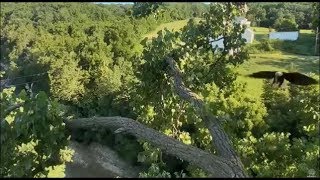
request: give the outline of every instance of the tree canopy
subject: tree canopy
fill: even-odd
[[[247,61],[250,57],[242,37],[245,27],[234,22],[234,18],[243,15],[242,4],[229,2],[206,5],[202,3],[150,3],[129,5],[99,5],[91,3],[1,3],[1,65],[6,67],[1,79],[8,79],[12,88],[1,87],[0,97],[1,113],[1,177],[45,177],[57,171],[63,175],[65,164],[71,160],[72,151],[68,146],[68,141],[75,141],[87,144],[94,142],[108,146],[130,164],[138,165],[141,169],[140,177],[245,177],[249,176],[266,177],[307,177],[312,168],[319,177],[318,159],[319,153],[317,123],[319,119],[318,86],[300,87],[291,85],[286,89],[271,89],[266,81],[262,98],[256,98],[244,93],[247,85],[236,81],[238,74],[234,69]],[[252,6],[248,16],[259,22],[261,26],[274,26],[279,18],[283,18],[279,26],[287,23],[290,28],[294,21],[286,22],[288,18],[295,19],[300,28],[311,22],[308,15],[299,13],[308,11],[307,3],[262,4]],[[142,39],[144,35],[163,23],[188,18],[188,24],[180,30],[175,32],[165,29],[158,32],[158,36],[151,39]],[[211,47],[210,38],[217,39],[222,36],[224,48]],[[283,10],[282,14],[277,12],[279,8]],[[202,18],[198,23],[194,18]]]
[[[276,27],[276,21],[283,19],[294,19],[297,24],[299,29],[309,29],[311,28],[310,24],[312,20],[312,3],[304,2],[302,3],[288,2],[258,3],[253,2],[248,4],[249,12],[248,10],[247,18],[251,21],[253,26],[268,27]]]

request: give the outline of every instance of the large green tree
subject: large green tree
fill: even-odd
[[[35,96],[30,97],[19,91],[24,86],[18,85],[14,94],[13,89],[6,89],[1,92],[2,128],[7,133],[1,134],[1,150],[10,154],[10,158],[2,154],[1,175],[11,177],[33,176],[47,175],[46,168],[67,162],[63,157],[69,153],[64,149],[67,141],[63,122],[67,115],[72,115],[73,121],[65,121],[70,129],[81,131],[73,134],[73,139],[89,143],[93,141],[110,146],[129,162],[143,166],[140,177],[205,177],[210,176],[241,177],[254,174],[260,177],[302,177],[308,175],[310,169],[317,170],[316,163],[317,150],[316,123],[317,118],[316,87],[300,88],[290,86],[290,92],[278,91],[265,87],[264,99],[257,99],[245,94],[246,85],[236,81],[238,75],[233,69],[249,58],[245,48],[245,40],[240,37],[245,28],[233,21],[235,17],[243,15],[242,3],[211,3],[210,4],[166,3],[166,8],[156,17],[152,16],[163,5],[147,7],[146,14],[138,17],[128,15],[130,10],[142,7],[98,5],[90,3],[1,3],[1,63],[9,67],[4,77],[10,79],[13,85],[35,81]],[[275,4],[261,3],[267,17],[274,17],[269,23],[261,19],[261,25],[272,24],[279,18],[293,18],[293,10],[298,4]],[[140,42],[143,36],[162,22],[186,19],[191,17],[204,17],[199,23],[193,19],[189,20],[186,26],[176,33],[168,30],[159,31],[157,37]],[[211,47],[210,42],[223,37],[224,48]],[[301,13],[295,13],[295,21],[300,25],[302,17]],[[21,108],[11,108],[23,101]],[[264,11],[257,8],[251,14]],[[60,109],[62,103],[64,112]],[[300,6],[305,7],[307,2]]]
[[[1,120],[1,156],[0,177],[47,177],[48,175],[53,176],[63,177],[64,173],[65,163],[71,161],[72,151],[67,147],[68,143],[68,135],[65,131],[65,125],[64,121],[63,110],[59,103],[50,100],[44,92],[37,93],[30,97],[25,91],[21,91],[17,96],[14,92],[14,88],[5,88],[0,92]]]
[[[283,31],[297,31],[298,29],[298,25],[295,20],[296,19],[290,19],[280,18],[276,20],[274,26],[272,26],[276,29],[275,30],[280,32]]]
[[[251,2],[253,3],[248,3],[249,10],[247,16],[247,18],[251,20],[256,25],[258,25],[262,27],[272,27],[277,19],[285,18],[286,19],[290,19],[294,18],[298,25],[298,28],[303,29],[308,29],[310,28],[310,24],[312,20],[312,16],[310,12],[312,11],[312,3],[304,2],[306,3],[296,3],[288,2],[274,3],[276,2],[271,3]]]
[[[264,130],[263,136],[251,136],[237,141],[239,150],[244,158],[244,161],[258,177],[304,177],[311,176],[315,177],[319,176],[319,166],[318,162],[319,152],[319,135],[318,137],[319,128],[318,124],[319,118],[319,105],[318,101],[319,87],[317,86],[302,87],[291,85],[286,89],[270,89],[270,85],[267,81],[264,86],[263,102],[267,110],[267,116],[265,116],[265,121],[267,129]]]
[[[138,86],[137,92],[131,95],[132,101],[136,103],[135,108],[138,115],[138,120],[149,125],[151,127],[163,132],[168,135],[179,139],[186,144],[191,144],[215,152],[210,140],[211,136],[206,129],[206,125],[197,114],[190,103],[184,101],[173,91],[175,86],[170,77],[167,71],[168,65],[166,61],[167,57],[172,57],[182,72],[185,85],[195,92],[201,95],[208,85],[216,86],[219,89],[224,90],[230,93],[235,79],[235,74],[231,71],[232,67],[242,63],[247,58],[247,54],[243,48],[245,40],[241,38],[241,33],[245,30],[238,24],[233,24],[232,22],[235,16],[240,15],[240,13],[235,5],[231,3],[217,3],[211,5],[209,11],[205,16],[204,20],[197,24],[192,19],[188,22],[187,26],[182,29],[181,33],[174,33],[167,30],[157,32],[159,36],[150,42],[146,42],[145,49],[141,58],[141,63],[137,71],[137,76],[141,82]],[[224,41],[225,47],[222,51],[210,46],[209,37],[216,38],[220,36],[225,37]],[[183,125],[194,124],[199,131],[188,132],[181,127]],[[238,50],[230,56],[230,49]],[[225,11],[230,13],[221,13]],[[210,15],[215,13],[215,16]]]

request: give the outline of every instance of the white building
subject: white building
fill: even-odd
[[[293,31],[291,32],[270,32],[269,35],[269,39],[274,39],[285,40],[289,40],[294,41],[298,39],[299,35],[299,31]]]
[[[243,37],[246,41],[246,43],[252,43],[254,39],[254,32],[249,28],[251,23],[251,22],[246,19],[247,18],[241,17],[236,17],[235,20],[235,22],[240,23],[242,25],[246,25],[247,27],[242,35],[242,39]],[[210,38],[209,39],[213,48],[217,46],[219,47],[217,48],[224,48],[223,42],[224,38],[223,40],[222,36],[220,36],[216,39],[221,39],[217,41],[214,41],[214,39]],[[214,42],[211,42],[212,41]]]

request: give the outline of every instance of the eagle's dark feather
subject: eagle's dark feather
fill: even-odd
[[[318,84],[317,80],[314,79],[305,75],[301,74],[297,72],[292,72],[294,73],[284,73],[284,75],[283,75],[286,80],[293,84],[300,85],[307,85]]]
[[[280,87],[285,79],[291,83],[297,85],[307,85],[318,84],[318,81],[312,78],[297,72],[289,72],[291,73],[272,71],[261,71],[253,73],[247,76],[257,78],[269,79],[273,79],[273,84],[279,84]]]
[[[258,78],[269,79],[274,78],[276,71],[258,71],[260,72],[253,73],[247,76],[250,76],[248,77]]]

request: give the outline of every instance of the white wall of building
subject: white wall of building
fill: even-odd
[[[242,38],[246,39],[246,43],[252,43],[254,39],[254,34],[253,30],[252,30],[248,28],[247,28],[243,34],[242,33]]]
[[[253,30],[252,30],[248,28],[246,28],[244,33],[242,35],[242,39],[243,37],[246,41],[246,43],[252,43],[254,39],[254,34]],[[210,38],[209,37],[210,43],[214,49],[217,45],[219,47],[217,48],[222,48],[222,49],[224,48],[223,41],[224,39],[219,39],[222,37],[223,36],[218,36],[220,37],[216,38],[221,40],[217,41],[215,41],[213,40],[215,39]],[[247,20],[247,19],[243,17],[235,17],[234,21],[237,23],[239,23],[243,25],[247,25],[245,26],[250,27],[250,23],[252,22],[248,21]],[[212,41],[214,41],[214,42],[210,42]]]
[[[295,31],[293,32],[270,32],[269,35],[269,39],[273,39],[286,40],[290,40],[294,41],[298,39],[299,35],[299,31]]]
[[[254,39],[254,32],[250,29],[248,27],[242,35],[242,39],[243,37],[246,41],[246,43],[252,43]],[[221,40],[215,41],[214,40],[213,38],[209,38],[209,39],[213,48],[215,48],[217,45],[219,49],[220,48],[224,48],[223,41],[225,39],[221,38],[223,39],[219,39],[223,36],[218,36],[220,37],[216,38]],[[214,41],[215,42],[212,42],[210,41]]]

